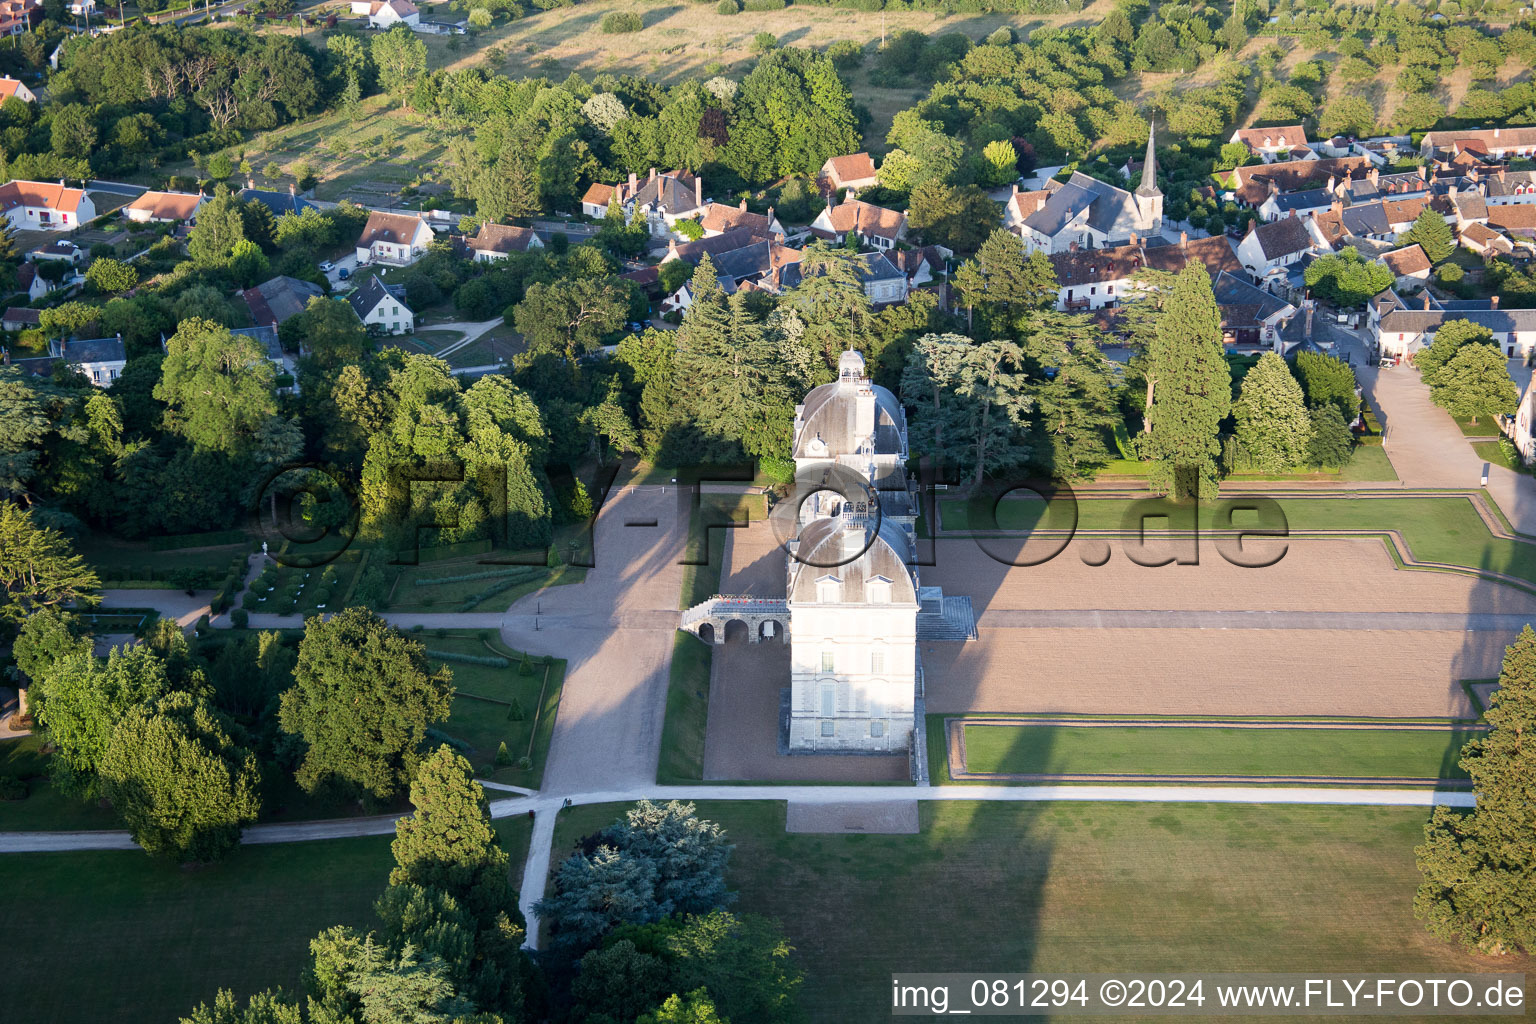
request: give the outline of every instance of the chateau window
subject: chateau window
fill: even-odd
[[[816,579],[817,591],[817,603],[835,603],[840,599],[842,580],[836,576],[830,574]]]
[[[865,586],[867,602],[881,604],[890,603],[892,582],[889,578],[882,576],[877,576],[870,579]]]
[[[823,651],[821,654],[821,671],[824,673],[830,673],[834,671],[834,653],[831,651]]]
[[[830,684],[823,684],[821,692],[821,714],[826,717],[830,717],[836,714],[836,687]]]
[[[885,721],[870,721],[870,736],[873,738],[879,738],[885,735]]]
[[[835,722],[823,720],[820,724],[820,733],[823,738],[835,737]]]
[[[885,653],[882,651],[874,651],[871,655],[871,673],[877,675],[885,673]]]

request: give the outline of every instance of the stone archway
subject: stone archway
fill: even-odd
[[[699,625],[697,634],[700,639],[706,643],[713,645],[716,641],[715,636],[715,629],[712,623],[704,622]]]
[[[751,638],[751,630],[746,621],[735,618],[726,621],[722,633],[724,643],[739,642],[749,642]]]
[[[785,636],[784,623],[774,619],[764,619],[759,623],[757,637],[759,641],[776,640],[784,641]]]

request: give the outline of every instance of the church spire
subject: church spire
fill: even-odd
[[[1157,168],[1155,156],[1154,130],[1152,125],[1149,121],[1149,134],[1141,182],[1136,190],[1136,195],[1147,196],[1162,196],[1157,184]]]

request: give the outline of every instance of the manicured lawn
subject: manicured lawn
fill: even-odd
[[[1332,530],[1383,531],[1397,529],[1417,559],[1503,573],[1536,583],[1536,546],[1493,537],[1466,497],[1353,499],[1347,498],[1288,498],[1282,495],[1277,497],[1292,534]],[[1130,503],[1120,499],[1079,499],[1079,530],[1120,530]],[[997,508],[998,525],[1005,530],[1029,530],[1039,523],[1046,506],[1039,500],[1006,500]],[[945,531],[963,531],[971,528],[971,513],[963,499],[950,499],[939,503]],[[1199,506],[1201,529],[1210,528],[1217,503],[1207,502]],[[1257,526],[1257,517],[1238,513],[1233,516],[1234,526]],[[1151,518],[1145,522],[1148,532],[1168,528],[1166,519]],[[1186,517],[1177,526],[1183,530],[1189,525]],[[1064,517],[1053,508],[1051,515]]]
[[[784,831],[785,807],[777,802],[704,802],[698,812],[723,824],[736,846],[728,881],[741,895],[735,909],[775,917],[783,924],[805,976],[800,1001],[814,1023],[888,1021],[890,975],[897,971],[1166,972],[1189,971],[1526,971],[1536,969],[1532,957],[1480,958],[1428,937],[1411,913],[1418,878],[1412,847],[1422,840],[1424,809],[1132,803],[923,803],[921,832],[916,836],[792,835]],[[555,867],[577,838],[616,819],[624,807],[608,805],[564,812],[556,832]]]
[[[428,649],[477,657],[505,657],[509,663],[507,668],[434,659],[434,665],[445,664],[452,670],[456,692],[447,722],[439,726],[443,732],[473,748],[466,754],[480,775],[502,782],[536,788],[540,782],[558,705],[566,663],[558,659],[547,665],[534,658],[530,675],[521,672],[521,654],[504,646],[491,630],[488,637],[470,633],[438,636],[426,631],[415,635]],[[527,755],[533,763],[529,769],[495,765],[496,752],[504,741],[513,761]],[[521,710],[521,718],[514,718],[513,700]]]
[[[269,987],[297,988],[307,960],[309,939],[331,925],[371,926],[373,903],[385,886],[392,861],[388,837],[245,847],[217,866],[186,868],[157,862],[138,852],[71,852],[0,856],[11,896],[0,908],[0,937],[9,950],[13,977],[30,979],[7,993],[7,1018],[20,1021],[108,1020],[162,1024],[176,1019],[226,986],[244,995]]]
[[[702,780],[702,761],[704,754],[712,657],[712,649],[697,638],[680,631],[674,634],[666,707],[657,775],[658,783],[670,784]]]
[[[428,580],[487,572],[515,572],[524,568],[536,568],[544,562],[539,552],[523,552],[515,555],[485,554],[470,558],[385,569],[397,577],[386,609],[393,612],[454,612],[462,610],[465,603],[477,595],[486,594],[471,610],[478,612],[503,612],[522,597],[547,587],[582,582],[586,570],[578,566],[560,566],[517,583],[494,594],[488,593],[499,582],[497,577],[417,586],[415,580]],[[532,566],[489,564],[486,560],[502,557],[526,558]]]
[[[5,997],[8,1021],[115,1021],[127,1024],[162,1024],[176,1020],[223,987],[243,997],[269,987],[299,991],[310,939],[332,925],[375,928],[374,902],[384,890],[393,862],[389,836],[244,847],[218,865],[188,868],[157,862],[138,852],[79,852],[0,855],[10,897],[0,907],[0,940],[7,949],[13,984]],[[511,854],[514,885],[518,884],[531,830],[527,819],[511,818],[496,822],[503,846]]]
[[[1515,462],[1508,459],[1497,441],[1481,441],[1472,443],[1473,448],[1478,457],[1492,464],[1519,472],[1523,468]]]
[[[1490,416],[1481,416],[1476,424],[1471,423],[1471,417],[1453,417],[1454,421],[1463,434],[1470,437],[1495,437],[1499,435],[1500,431],[1498,426]]]
[[[1132,774],[1466,778],[1456,763],[1462,746],[1476,733],[1469,730],[1320,729],[1098,726],[966,725],[964,731],[968,770],[989,773],[1048,774],[1128,773]]]
[[[1363,482],[1396,481],[1398,477],[1384,449],[1378,445],[1358,445],[1350,461],[1340,472],[1337,479],[1347,482]]]

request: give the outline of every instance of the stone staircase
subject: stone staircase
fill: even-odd
[[[917,638],[919,642],[962,642],[976,640],[978,635],[974,612],[969,595],[943,595],[939,587],[923,587],[920,591],[920,607],[916,621]]]

